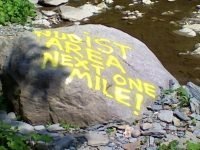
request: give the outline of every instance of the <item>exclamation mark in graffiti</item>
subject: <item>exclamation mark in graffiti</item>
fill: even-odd
[[[139,115],[141,108],[141,106],[143,102],[143,95],[137,93],[136,96],[136,105],[135,109],[137,110],[134,110],[134,113],[133,111],[134,115]]]

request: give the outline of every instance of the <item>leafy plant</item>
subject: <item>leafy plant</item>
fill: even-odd
[[[66,123],[62,123],[60,124],[62,128],[63,127],[65,130],[69,131],[71,129],[76,129],[80,128],[76,125],[74,125]]]
[[[33,141],[40,141],[49,142],[53,139],[47,135],[31,134],[27,135],[23,135],[19,134],[17,128],[11,128],[11,126],[2,122],[0,122],[0,150],[8,150],[6,149],[13,150],[25,150],[30,149],[30,147],[27,143],[32,140]]]
[[[186,148],[188,149],[186,150],[200,150],[200,141],[199,143],[195,143],[188,141],[187,144]]]
[[[116,131],[116,128],[107,128],[106,133],[110,134]]]
[[[17,23],[22,24],[26,23],[29,17],[33,17],[37,14],[35,14],[35,9],[34,4],[30,3],[29,0],[0,0],[0,24],[2,24],[4,25],[9,22],[13,23]]]
[[[178,98],[180,102],[179,106],[181,107],[185,107],[189,106],[189,99],[190,99],[189,95],[186,90],[187,89],[182,88],[184,87],[179,87],[181,88],[176,89]]]
[[[178,150],[179,149],[178,146],[179,142],[176,140],[171,141],[168,145],[164,144],[160,145],[158,149],[161,150]]]

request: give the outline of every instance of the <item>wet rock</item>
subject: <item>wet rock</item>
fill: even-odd
[[[174,12],[170,11],[165,11],[167,12],[164,12],[160,15],[174,15]]]
[[[102,0],[107,4],[112,4],[113,2],[113,0]]]
[[[189,28],[184,27],[184,28],[177,31],[174,31],[175,33],[183,36],[190,37],[195,37],[196,36],[196,32]]]
[[[62,149],[70,147],[70,146],[75,139],[73,136],[69,135],[65,135],[65,136],[61,138],[58,140],[54,141],[53,146],[54,144],[54,149],[57,150],[62,150]]]
[[[115,8],[117,10],[121,10],[125,8],[125,6],[116,5]]]
[[[154,126],[150,123],[143,123],[141,126],[142,131],[143,130],[147,130],[152,128]]]
[[[189,54],[193,55],[200,55],[200,48],[198,48],[196,49]]]
[[[100,134],[96,132],[90,132],[84,136],[86,137],[86,138],[88,142],[88,145],[92,146],[96,146],[107,145],[109,142],[108,136],[106,135]]]
[[[93,15],[93,12],[89,11],[91,10],[80,9],[82,8],[77,8],[70,6],[61,6],[59,7],[61,12],[61,14],[60,12],[62,19],[66,19],[72,21],[79,21],[85,18],[87,18]]]
[[[42,0],[43,3],[46,4],[54,6],[57,6],[61,4],[66,3],[69,1],[67,0]]]
[[[61,131],[66,130],[62,127],[61,127],[59,123],[55,124],[54,124],[47,127],[47,130],[51,132],[57,131]]]
[[[177,116],[180,120],[187,121],[191,119],[185,114],[177,109],[174,111],[174,115]]]
[[[200,33],[200,24],[186,24],[188,25],[184,25],[183,28],[191,29],[192,30],[198,33]]]
[[[169,123],[171,123],[173,119],[173,111],[169,110],[161,110],[158,115],[158,118],[162,121]]]
[[[94,5],[90,4],[85,4],[79,7],[79,8],[84,10],[87,11],[92,12],[90,13],[96,14],[100,13],[102,9]]]
[[[143,3],[147,5],[154,4],[152,3],[155,3],[150,0],[142,0],[142,4]]]

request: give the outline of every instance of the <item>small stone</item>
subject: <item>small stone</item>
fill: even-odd
[[[128,144],[124,144],[123,147],[124,150],[135,150],[136,149],[138,144],[136,143],[126,143]]]
[[[121,10],[125,8],[124,6],[116,5],[115,8],[117,10]]]
[[[152,105],[148,107],[147,108],[153,111],[159,111],[163,109],[162,106],[163,105],[152,104],[154,105]]]
[[[59,123],[55,124],[54,124],[47,127],[47,130],[51,132],[58,131],[62,131],[66,130],[62,127],[61,127]]]
[[[36,125],[38,126],[34,126],[34,129],[37,131],[45,130],[45,126],[43,125]]]
[[[63,3],[67,3],[69,1],[67,0],[43,0],[43,3],[54,6],[57,6]]]
[[[150,136],[149,139],[149,144],[150,146],[154,146],[155,145],[154,141],[154,137]]]
[[[164,137],[166,133],[166,131],[164,130],[155,129],[151,129],[151,130],[144,131],[143,130],[142,135],[147,136],[160,137]]]
[[[193,134],[196,135],[197,138],[200,138],[200,129],[196,129],[198,130],[194,130]]]
[[[162,121],[169,123],[171,123],[173,118],[173,111],[169,110],[161,110],[158,115],[158,118]]]
[[[129,141],[130,143],[134,143],[137,142],[137,138],[130,138]]]
[[[117,145],[116,144],[112,142],[108,144],[109,147],[113,147]]]
[[[157,122],[153,123],[153,129],[162,130],[163,129],[160,123],[155,123]]]
[[[113,0],[105,0],[103,1],[107,4],[112,4],[113,2]]]
[[[196,32],[189,28],[185,28],[187,27],[184,28],[174,32],[176,33],[183,36],[190,37],[195,37],[196,36]]]
[[[173,124],[178,127],[182,124],[181,123],[180,120],[176,117],[173,117]]]
[[[169,124],[168,129],[172,131],[176,131],[177,129],[175,126],[171,125],[170,126]]]
[[[198,44],[195,44],[194,48],[195,46],[195,50],[196,49],[200,47],[200,43],[196,43]]]
[[[194,113],[190,115],[191,117],[199,121],[200,121],[200,115]]]
[[[27,134],[35,132],[34,131],[34,127],[31,125],[24,122],[18,121],[13,121],[9,124],[12,125],[10,126],[17,127],[20,133],[23,134]]]
[[[56,15],[56,12],[52,11],[48,11],[42,10],[42,13],[47,16],[49,17],[52,16]]]
[[[107,145],[109,142],[108,136],[106,135],[100,134],[94,131],[93,133],[93,131],[88,133],[85,135],[85,136],[88,142],[88,145],[91,146],[98,146]]]
[[[7,114],[7,117],[11,120],[15,120],[13,121],[17,120],[16,116],[14,112],[11,112]]]
[[[186,121],[190,120],[189,117],[188,117],[182,112],[180,112],[177,108],[174,112],[175,117],[176,116],[181,120]]]
[[[135,138],[136,138],[140,136],[141,134],[140,130],[137,128],[136,128],[132,131],[131,136]]]
[[[147,130],[152,128],[154,126],[150,123],[143,123],[141,126],[142,131],[143,130]]]

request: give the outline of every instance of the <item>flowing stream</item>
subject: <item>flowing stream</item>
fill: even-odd
[[[114,0],[114,2],[111,6],[111,9],[104,12],[95,16],[91,17],[88,23],[97,24],[101,24],[119,29],[137,38],[146,44],[154,53],[162,63],[167,70],[173,75],[177,78],[180,83],[184,84],[189,81],[191,81],[199,85],[200,85],[200,56],[183,55],[179,55],[180,52],[192,51],[196,43],[200,42],[199,35],[195,37],[191,38],[178,35],[173,32],[173,31],[181,28],[181,26],[175,23],[182,20],[186,17],[191,17],[192,11],[196,11],[196,5],[200,4],[198,0],[177,0],[173,2],[169,2],[166,0],[160,0],[152,5],[147,5],[139,4],[132,6],[128,6],[133,1],[129,0]],[[120,5],[125,6],[125,10],[138,10],[143,13],[145,13],[143,17],[136,20],[122,20],[123,14],[118,10],[114,9],[114,5]],[[84,0],[78,1],[79,0],[69,1],[69,5],[75,6],[79,6],[84,4],[88,1]],[[167,11],[171,11],[175,13],[174,15],[161,15],[162,13]],[[173,21],[175,24],[169,23]]]

